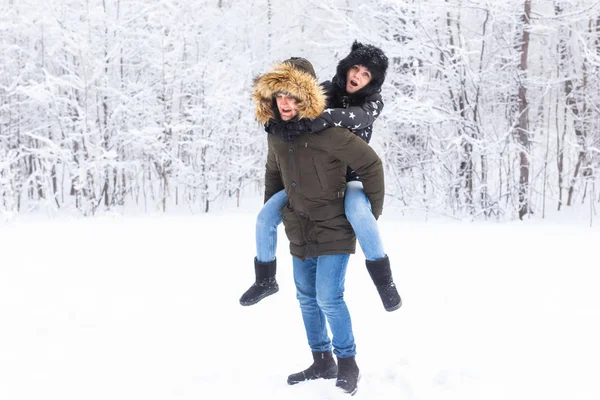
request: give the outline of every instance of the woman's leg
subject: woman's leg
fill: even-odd
[[[366,263],[367,269],[377,289],[385,309],[388,311],[393,311],[401,307],[401,298],[394,282],[389,259],[384,250],[377,222],[371,211],[371,205],[363,190],[362,183],[357,181],[352,181],[347,184],[345,200],[345,205],[346,215],[355,232],[366,259]]]
[[[280,210],[288,201],[288,197],[283,189],[272,196],[264,205],[258,215],[256,223],[256,232],[255,236],[256,244],[256,259],[260,262],[271,262],[275,259],[277,244],[277,227],[282,221],[282,217]]]
[[[285,191],[281,190],[270,198],[264,205],[257,218],[256,227],[256,244],[257,254],[254,260],[255,276],[255,281],[249,289],[244,292],[240,299],[240,304],[244,306],[249,306],[257,303],[266,297],[276,293],[279,289],[276,279],[276,262],[275,258],[277,241],[277,226],[282,222],[282,217],[279,211],[288,201]]]
[[[347,183],[345,198],[345,208],[346,216],[353,228],[367,260],[372,261],[386,257],[380,233],[377,225],[377,221],[371,211],[371,205],[363,189],[362,183],[358,181],[352,181]]]

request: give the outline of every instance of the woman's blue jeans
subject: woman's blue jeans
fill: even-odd
[[[275,260],[277,244],[277,227],[282,222],[283,218],[279,210],[289,202],[285,190],[281,190],[272,196],[263,206],[257,217],[255,238],[256,242],[256,257],[258,262],[269,262]]]
[[[371,205],[363,190],[362,182],[356,181],[347,182],[345,198],[345,210],[346,216],[354,230],[364,254],[367,260],[372,261],[386,257],[376,219],[371,212]],[[279,210],[289,202],[285,191],[281,190],[270,198],[264,205],[258,215],[256,225],[256,257],[259,262],[269,262],[275,259],[277,244],[277,227],[283,221]]]
[[[356,351],[350,315],[344,299],[344,287],[346,270],[350,254],[336,254],[309,258],[303,261],[297,257],[293,257],[293,272],[296,289],[309,346],[313,352],[330,352],[332,348],[335,355],[341,358],[356,356]],[[332,341],[329,337],[327,326],[328,323],[332,334]]]

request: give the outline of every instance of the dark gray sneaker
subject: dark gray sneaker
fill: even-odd
[[[313,363],[310,367],[303,371],[290,375],[287,381],[290,386],[307,380],[324,379],[335,379],[338,375],[338,368],[334,360],[331,352],[313,352]]]
[[[337,377],[336,386],[342,389],[346,393],[352,395],[356,393],[358,388],[357,386],[360,379],[360,372],[355,360],[355,357],[351,357],[343,358],[338,357],[338,373]]]

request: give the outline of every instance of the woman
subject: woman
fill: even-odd
[[[346,127],[369,144],[372,134],[372,126],[384,106],[380,93],[388,65],[388,60],[382,50],[372,45],[364,45],[355,41],[348,56],[339,62],[334,79],[321,83],[327,95],[327,108],[319,118],[312,120],[304,119],[286,122],[279,119],[266,127],[267,131],[282,137],[286,141],[292,141],[299,133],[307,131],[318,132],[329,127]],[[389,260],[384,250],[376,220],[371,211],[371,204],[364,193],[360,177],[348,167],[346,189],[344,202],[346,215],[355,232],[366,259],[366,266],[387,311],[393,311],[401,307],[401,300],[393,280]],[[275,278],[276,266],[277,227],[283,219],[279,211],[288,201],[285,191],[281,190],[269,198],[258,215],[256,227],[256,238],[257,254],[255,258],[255,283],[240,297],[240,304],[247,306],[255,304],[264,298],[277,292],[279,288]]]

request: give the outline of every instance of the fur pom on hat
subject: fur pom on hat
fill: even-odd
[[[379,91],[385,79],[388,66],[388,58],[381,49],[375,46],[361,43],[355,40],[351,48],[351,52],[343,59],[339,62],[336,73],[338,82],[341,87],[345,88],[347,72],[353,65],[361,65],[367,68],[371,73],[372,79],[366,87],[357,92],[372,93]]]
[[[257,77],[254,81],[254,90],[252,98],[255,103],[255,117],[261,124],[265,124],[270,120],[275,119],[274,104],[274,97],[276,93],[281,92],[288,94],[298,101],[298,118],[316,119],[324,111],[326,103],[326,96],[324,90],[317,80],[312,64],[304,58],[293,57],[277,65],[269,72]]]

